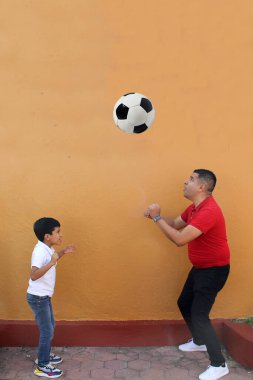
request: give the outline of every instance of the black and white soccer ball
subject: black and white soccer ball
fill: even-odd
[[[154,120],[155,116],[155,110],[150,100],[145,96],[139,93],[129,93],[122,96],[116,103],[113,110],[113,118],[115,123],[117,127],[124,131],[128,133],[141,133],[145,131],[150,128]]]

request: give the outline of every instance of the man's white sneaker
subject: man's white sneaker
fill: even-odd
[[[207,369],[206,371],[199,375],[199,379],[202,380],[216,380],[221,378],[229,373],[229,370],[227,365],[225,362],[224,366],[215,367],[210,365]]]
[[[196,351],[207,351],[207,349],[205,345],[197,345],[193,342],[193,338],[186,343],[178,346],[179,350],[183,351],[187,351],[191,352]]]

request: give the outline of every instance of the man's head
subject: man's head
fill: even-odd
[[[34,224],[34,230],[35,234],[38,239],[39,240],[50,246],[54,245],[58,245],[61,244],[61,238],[62,236],[60,230],[60,222],[55,219],[48,217],[44,217],[37,220]]]
[[[214,173],[209,170],[203,169],[195,169],[189,179],[184,182],[184,193],[185,197],[193,201],[196,197],[201,196],[207,196],[211,195],[214,188],[216,184],[216,177]]]

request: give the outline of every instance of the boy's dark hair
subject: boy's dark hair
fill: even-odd
[[[60,227],[60,222],[55,219],[48,217],[44,217],[39,219],[34,223],[34,232],[36,236],[38,239],[39,240],[43,242],[44,240],[45,234],[52,234],[53,230],[57,227]]]
[[[197,173],[200,179],[207,183],[207,191],[211,193],[214,189],[217,180],[215,175],[212,171],[204,169],[195,169],[194,172]]]

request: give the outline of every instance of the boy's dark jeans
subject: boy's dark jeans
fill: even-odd
[[[33,312],[40,332],[38,351],[38,366],[41,366],[49,364],[50,360],[51,342],[53,338],[54,332],[55,321],[54,320],[51,299],[49,296],[42,296],[44,297],[34,295],[27,293],[27,301]]]
[[[229,275],[230,265],[225,266],[205,268],[203,269],[192,268],[189,274],[178,301],[178,305],[182,315],[190,330],[191,331],[194,343],[200,345],[206,345],[212,366],[219,366],[226,362],[221,352],[221,347],[220,343],[209,318],[209,314],[215,300],[217,294],[223,287]]]

